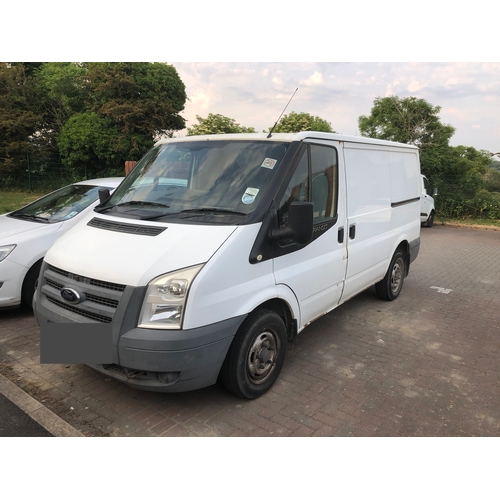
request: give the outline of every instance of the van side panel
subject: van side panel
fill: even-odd
[[[392,150],[390,154],[391,182],[391,198],[393,207],[392,211],[391,230],[397,230],[401,235],[404,231],[409,234],[409,240],[411,241],[417,238],[419,234],[420,200],[420,187],[421,183],[418,156],[415,151],[405,152]]]
[[[417,152],[413,151],[404,152],[404,151],[393,149],[389,153],[391,180],[391,201],[394,203],[414,199],[420,197],[420,184],[421,184]]]
[[[386,272],[394,251],[402,241],[415,242],[419,236],[419,225],[420,171],[417,150],[397,147],[351,144],[347,143],[344,147],[348,200],[348,227],[355,227],[354,238],[348,239],[348,262],[345,287],[342,302],[382,279]]]
[[[389,158],[389,153],[386,147],[377,148],[372,145],[366,145],[347,143],[343,146],[347,184],[347,192],[348,260],[346,278],[342,302],[347,300],[383,277],[388,264],[388,249],[391,245],[391,176]]]

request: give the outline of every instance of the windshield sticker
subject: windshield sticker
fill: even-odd
[[[79,213],[77,212],[79,211],[74,211],[70,212],[65,218],[64,216],[64,220],[67,220],[72,218]]]
[[[261,166],[262,167],[270,169],[273,169],[275,166],[278,160],[270,158],[265,158]]]
[[[245,192],[242,198],[242,202],[245,204],[249,204],[253,203],[260,189],[248,187]]]

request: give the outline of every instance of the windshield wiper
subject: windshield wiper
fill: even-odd
[[[150,216],[140,217],[140,220],[148,220],[146,221],[157,219],[164,217],[175,215],[176,215],[180,212],[162,212],[164,213],[157,214]]]
[[[112,209],[117,207],[130,206],[157,206],[165,208],[170,208],[170,206],[168,205],[154,202],[142,201],[131,201],[127,202],[121,203],[114,205],[110,205],[100,208],[93,209],[97,212],[101,213],[107,210]]]
[[[118,207],[135,205],[148,206],[159,206],[165,208],[170,208],[170,206],[165,204],[155,202],[143,201],[133,201],[135,200],[127,202],[116,204],[117,205],[112,205],[112,207]]]
[[[231,210],[232,209],[219,208],[205,207],[200,208],[183,210],[179,213],[189,213],[196,214],[200,212],[200,215],[205,215],[205,213],[213,213],[215,214],[220,213],[224,215],[236,215],[247,216],[247,214],[243,212]]]
[[[42,222],[46,223],[50,222],[48,218],[43,217],[32,214],[19,213],[15,213],[10,215],[14,217],[25,218]]]

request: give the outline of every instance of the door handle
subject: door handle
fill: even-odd
[[[343,243],[344,239],[344,227],[340,227],[338,230],[338,242],[339,244]]]
[[[356,224],[351,224],[353,225],[349,226],[349,239],[355,239],[356,229]]]

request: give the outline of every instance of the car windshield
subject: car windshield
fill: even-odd
[[[150,219],[178,215],[183,218],[244,217],[255,210],[287,148],[287,143],[255,140],[202,140],[204,141],[172,142],[156,146],[147,153],[112,196],[103,210],[114,215],[127,214],[143,219]]]
[[[43,223],[53,223],[68,220],[74,217],[98,199],[98,192],[103,186],[83,185],[69,185],[41,198],[17,211],[11,213],[8,216]]]

